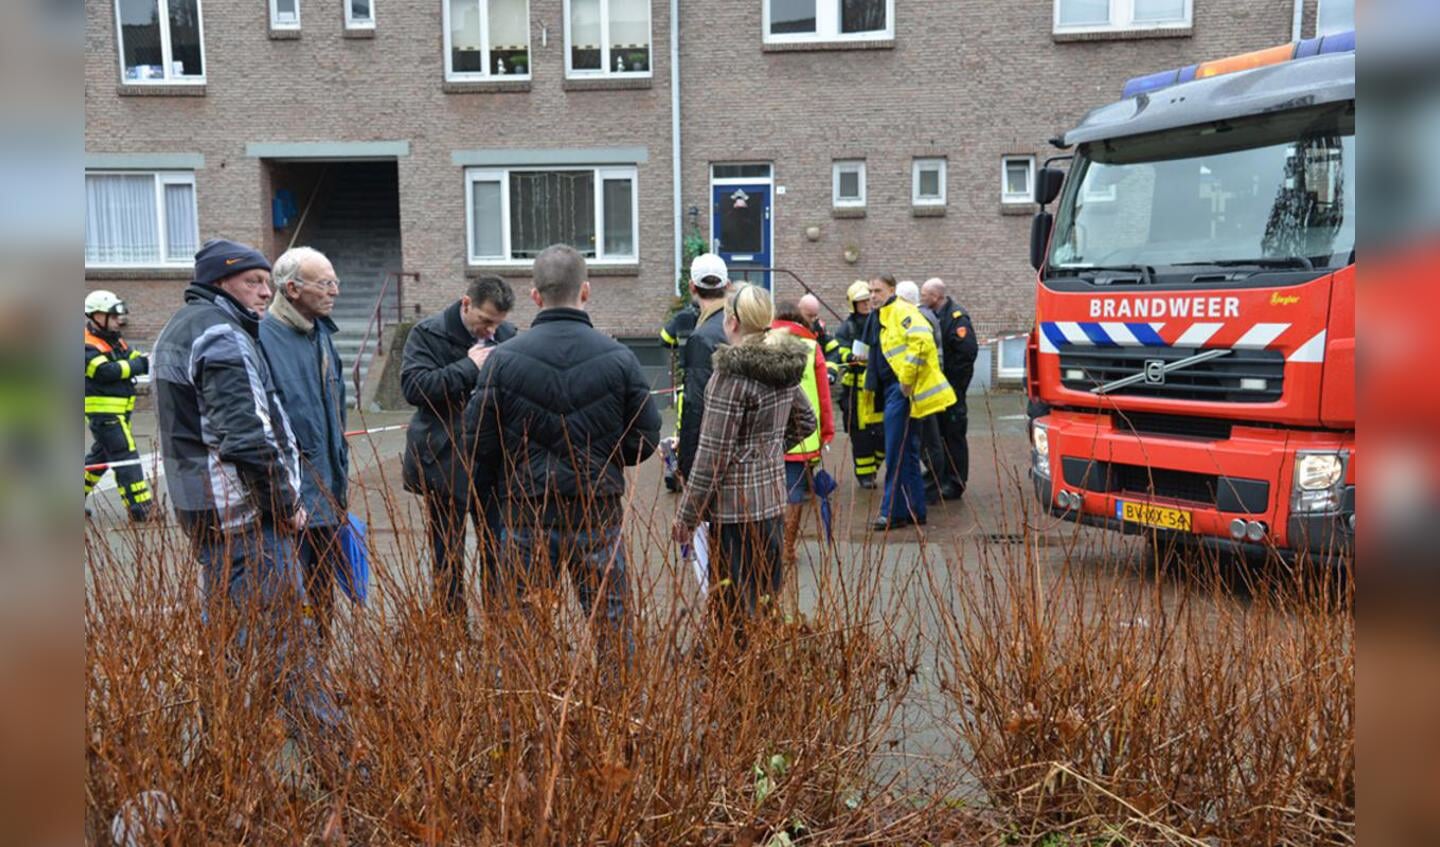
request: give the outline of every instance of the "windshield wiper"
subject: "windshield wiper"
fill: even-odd
[[[1147,285],[1154,284],[1155,268],[1149,265],[1105,265],[1103,266],[1093,266],[1083,269],[1079,276],[1092,284],[1107,285],[1117,281],[1115,276],[1101,276],[1106,273],[1117,274],[1134,273],[1139,275],[1141,283]]]
[[[1306,270],[1314,270],[1314,265],[1309,258],[1301,256],[1291,257],[1273,257],[1237,260],[1215,260],[1209,261],[1176,263],[1177,266],[1253,267],[1263,269],[1289,269],[1298,268]]]

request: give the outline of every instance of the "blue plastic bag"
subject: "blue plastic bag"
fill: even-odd
[[[345,594],[354,604],[363,605],[367,602],[370,577],[370,564],[366,536],[366,523],[354,514],[349,514],[347,522],[339,529],[339,540],[347,565],[337,576]]]

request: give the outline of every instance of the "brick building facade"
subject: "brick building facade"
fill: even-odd
[[[674,301],[677,220],[712,240],[720,202],[735,203],[712,179],[763,186],[756,199],[768,208],[768,260],[809,282],[838,310],[850,281],[882,270],[919,281],[936,274],[950,281],[984,336],[1029,327],[1033,277],[1026,258],[1031,204],[1001,187],[1022,188],[1026,169],[1054,152],[1046,142],[1094,106],[1115,99],[1129,76],[1284,43],[1296,29],[1297,0],[679,0],[680,209],[673,185],[670,3],[664,0],[455,0],[406,4],[385,0],[99,0],[86,4],[87,288],[110,287],[133,304],[135,335],[150,338],[176,306],[190,269],[181,251],[216,235],[256,243],[275,256],[296,236],[305,244],[328,215],[332,234],[344,209],[325,209],[357,161],[393,163],[393,171],[367,171],[398,209],[393,254],[377,250],[371,267],[342,267],[353,333],[362,327],[386,269],[413,272],[396,307],[406,316],[433,311],[458,296],[466,276],[491,270],[528,289],[525,255],[535,239],[593,236],[593,312],[598,326],[621,337],[651,338]],[[1300,0],[1301,35],[1351,11],[1352,0]],[[140,237],[126,234],[129,214],[160,214]],[[790,276],[772,280],[782,295],[799,291]],[[528,324],[530,305],[523,299],[514,317]],[[358,236],[356,250],[383,236]],[[1133,21],[1170,14],[1162,24]]]

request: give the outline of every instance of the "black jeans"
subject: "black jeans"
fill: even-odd
[[[466,557],[466,516],[474,524],[479,542],[481,568],[487,570],[493,561],[496,541],[494,524],[481,513],[477,500],[472,497],[468,504],[445,494],[431,493],[425,496],[427,526],[433,554],[434,600],[446,614],[464,622],[467,618],[464,565]]]
[[[782,555],[784,536],[783,515],[758,521],[736,524],[722,524],[712,531],[711,581],[712,599],[717,602],[717,611],[731,619],[732,625],[739,625],[742,617],[754,615],[762,597],[768,597],[772,606],[776,601],[783,583]],[[728,579],[730,585],[721,585]]]
[[[333,615],[335,589],[341,568],[349,567],[338,539],[340,527],[331,525],[306,526],[298,538],[297,553],[304,582],[307,610],[315,625],[317,635],[322,644],[328,641]]]

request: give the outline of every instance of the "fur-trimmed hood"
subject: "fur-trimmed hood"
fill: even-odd
[[[755,335],[737,345],[721,345],[713,356],[713,367],[718,372],[751,379],[773,388],[787,388],[799,385],[804,375],[809,349],[786,333],[767,339],[767,335]]]

